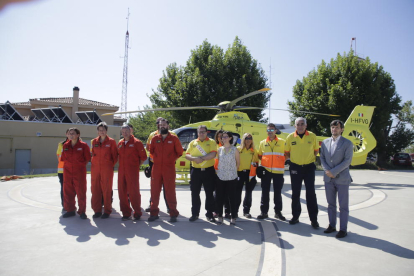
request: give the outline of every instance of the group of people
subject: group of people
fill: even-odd
[[[282,190],[284,182],[285,163],[288,161],[292,188],[292,217],[288,224],[298,224],[301,211],[300,195],[303,181],[306,188],[306,203],[312,227],[319,228],[318,217],[318,207],[315,189],[315,158],[318,153],[325,173],[324,177],[326,196],[328,203],[329,227],[323,232],[328,233],[336,232],[336,200],[338,196],[340,211],[340,228],[336,238],[344,238],[347,234],[347,225],[349,213],[349,186],[352,181],[349,171],[353,153],[353,145],[348,139],[340,138],[345,126],[340,120],[334,120],[330,125],[332,136],[319,144],[315,134],[307,130],[306,119],[300,117],[295,120],[295,131],[287,136],[286,141],[277,136],[277,127],[271,123],[266,126],[268,137],[255,147],[252,134],[246,132],[242,137],[240,145],[236,147],[234,141],[237,137],[229,131],[220,130],[215,133],[214,141],[207,136],[208,128],[201,124],[197,129],[198,138],[190,142],[186,151],[185,158],[191,162],[190,177],[190,184],[192,204],[190,221],[194,222],[199,218],[201,206],[200,191],[203,186],[205,193],[205,208],[208,221],[223,224],[223,217],[230,219],[230,224],[235,225],[242,202],[243,204],[243,217],[251,218],[252,194],[257,182],[256,176],[260,178],[262,188],[259,220],[268,218],[271,185],[273,181],[275,218],[285,221],[282,211]],[[59,176],[63,188],[61,193],[63,206],[66,211],[64,218],[76,216],[75,196],[77,196],[79,207],[77,211],[81,218],[86,219],[86,165],[91,159],[91,183],[93,218],[108,218],[112,210],[112,182],[115,164],[119,161],[118,176],[118,188],[122,220],[130,220],[132,215],[138,221],[141,216],[141,198],[139,186],[139,168],[146,159],[147,155],[142,142],[132,135],[130,125],[121,128],[123,138],[117,143],[107,135],[108,126],[101,122],[97,127],[99,137],[92,140],[91,149],[80,138],[80,131],[74,127],[67,131],[67,139],[58,146]],[[146,145],[150,155],[151,195],[148,221],[153,221],[159,218],[159,203],[161,190],[164,189],[164,196],[171,222],[176,222],[178,214],[175,187],[176,172],[174,163],[183,153],[183,149],[177,136],[169,130],[169,123],[167,119],[157,118],[157,131],[151,133]],[[242,201],[242,192],[245,186],[245,195]]]

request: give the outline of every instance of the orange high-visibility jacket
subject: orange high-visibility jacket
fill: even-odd
[[[268,136],[265,140],[261,141],[259,146],[258,155],[261,156],[261,165],[266,168],[266,170],[272,173],[283,174],[284,172],[285,156],[284,151],[285,145],[285,141],[282,139],[277,137],[271,142]]]

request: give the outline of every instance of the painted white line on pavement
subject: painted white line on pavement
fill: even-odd
[[[260,275],[281,275],[282,259],[282,250],[278,234],[272,222],[263,221],[261,224],[264,234],[264,242],[263,240],[264,250],[263,263]]]
[[[386,194],[380,190],[378,189],[372,189],[364,187],[361,187],[367,189],[372,193],[372,194],[371,198],[366,201],[350,206],[349,208],[350,212],[351,210],[353,211],[364,208],[370,207],[379,203],[386,199]]]

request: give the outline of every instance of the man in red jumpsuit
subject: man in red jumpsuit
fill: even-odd
[[[80,139],[80,131],[76,128],[70,128],[68,136],[69,140],[64,143],[61,160],[64,162],[64,180],[63,184],[64,194],[64,207],[67,212],[63,216],[64,219],[75,215],[76,206],[75,205],[75,195],[78,199],[78,205],[79,207],[77,212],[82,219],[86,219],[86,193],[87,189],[86,170],[86,166],[91,158],[89,146]]]
[[[92,197],[91,202],[94,213],[93,218],[100,218],[104,219],[108,218],[112,211],[112,191],[113,181],[114,167],[118,160],[118,155],[117,146],[115,140],[107,136],[107,132],[108,126],[103,121],[97,125],[98,137],[92,140],[91,183],[91,187]],[[104,204],[104,213],[102,216],[102,197]]]
[[[122,134],[124,138],[119,141],[118,146],[119,161],[118,176],[118,190],[120,202],[120,208],[123,215],[122,220],[130,220],[132,210],[128,200],[128,196],[134,211],[134,219],[139,220],[142,214],[141,209],[141,197],[139,183],[139,175],[140,165],[146,160],[147,156],[142,142],[131,134],[130,126],[125,125],[121,127]]]
[[[154,136],[151,141],[150,148],[150,153],[153,157],[154,162],[151,175],[151,205],[149,221],[153,221],[159,218],[159,208],[158,208],[161,189],[164,183],[164,189],[167,203],[168,203],[170,214],[170,222],[176,222],[179,213],[176,208],[177,204],[175,188],[175,181],[176,177],[175,164],[176,160],[184,153],[180,141],[177,137],[170,134],[168,130],[169,124],[167,120],[163,119],[159,122],[160,132],[161,133]]]

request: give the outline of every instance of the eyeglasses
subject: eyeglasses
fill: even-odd
[[[252,140],[252,137],[246,137],[245,140]]]
[[[267,129],[267,132],[275,132],[277,130],[273,129]]]
[[[208,133],[205,131],[200,131],[197,133],[202,134]]]
[[[225,139],[229,138],[229,136],[228,136],[222,136],[222,139],[226,138]]]

